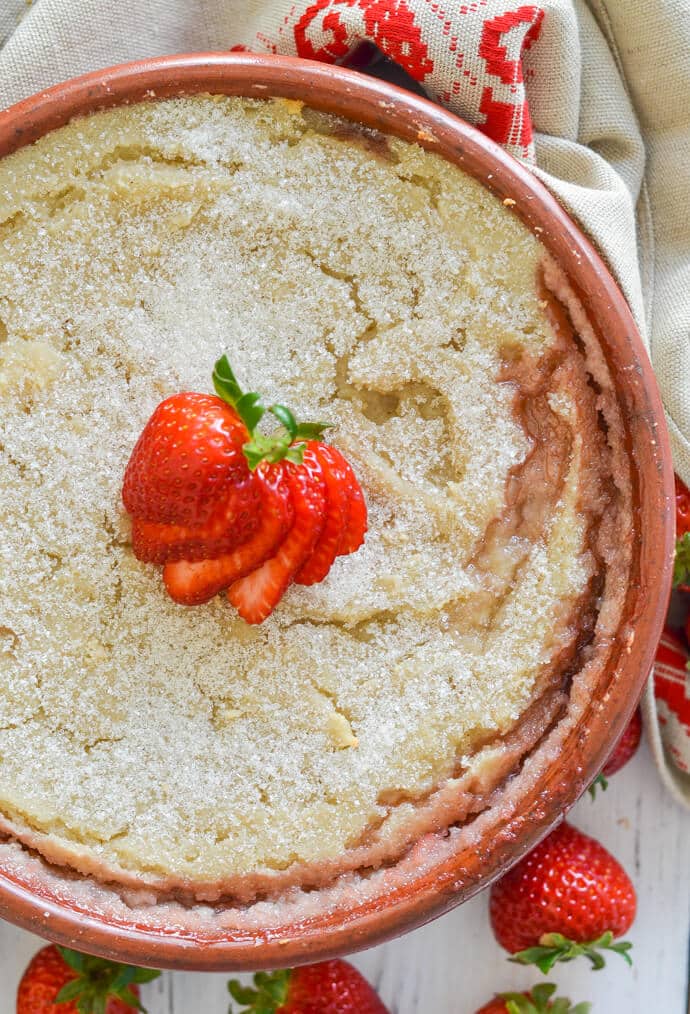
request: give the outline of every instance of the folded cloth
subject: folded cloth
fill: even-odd
[[[690,323],[690,174],[685,163],[690,152],[690,19],[685,5],[674,0],[549,0],[526,4],[513,0],[468,0],[462,4],[436,0],[153,0],[32,0],[0,0],[0,107],[82,72],[134,59],[182,51],[239,49],[296,55],[329,62],[343,62],[366,40],[402,67],[431,96],[471,122],[531,166],[590,235],[620,283],[645,338],[660,385],[669,424],[676,471],[690,485]],[[655,757],[675,795],[690,807],[690,775],[683,773],[662,746],[651,685],[644,705]]]

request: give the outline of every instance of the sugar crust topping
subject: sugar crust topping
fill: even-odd
[[[563,624],[586,588],[594,567],[581,510],[582,483],[577,404],[567,388],[551,395],[551,408],[574,432],[561,495],[538,538],[511,537],[479,565],[477,555],[488,527],[503,512],[507,478],[528,456],[532,446],[513,411],[515,384],[501,379],[506,348],[538,359],[556,341],[535,282],[543,251],[516,217],[470,178],[414,145],[365,134],[348,138],[343,124],[292,103],[212,97],[142,104],[81,119],[0,163],[0,771],[0,809],[20,837],[44,834],[65,861],[150,878],[193,885],[332,860],[372,835],[398,834],[414,803],[460,771],[469,771],[483,747],[510,732],[541,689],[540,676],[562,648]],[[226,350],[245,385],[299,408],[302,417],[334,419],[333,441],[351,458],[367,494],[371,531],[361,552],[337,561],[323,585],[291,589],[274,615],[258,629],[246,626],[221,600],[189,611],[168,600],[157,571],[134,560],[119,495],[125,461],[146,419],[160,399],[178,390],[210,390],[210,365]]]

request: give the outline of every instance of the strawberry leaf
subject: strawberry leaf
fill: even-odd
[[[551,983],[541,983],[534,986],[530,991],[531,999],[537,1004],[541,1004],[541,1006],[545,1006],[556,991],[556,986]]]
[[[56,1004],[67,1002],[74,999],[82,993],[84,986],[83,982],[79,979],[74,979],[67,983],[58,993],[55,999]]]
[[[290,461],[295,464],[300,465],[303,463],[304,457],[305,444],[298,444],[290,447],[285,456],[285,460]]]
[[[293,436],[294,441],[301,439],[306,440],[321,440],[324,430],[331,428],[333,424],[321,422],[315,422],[313,423],[299,423]]]
[[[231,997],[239,1003],[245,1005],[251,1004],[257,996],[257,992],[250,987],[244,986],[237,980],[232,980],[228,982],[227,987]]]
[[[266,411],[260,403],[260,395],[255,392],[243,393],[226,355],[223,355],[215,364],[212,378],[214,387],[217,395],[234,409],[245,424],[251,435]]]
[[[589,786],[588,791],[592,799],[596,798],[597,787],[601,787],[602,791],[606,791],[608,787],[608,781],[604,775],[600,773]]]
[[[251,471],[253,471],[261,461],[275,463],[286,458],[290,447],[290,436],[286,433],[268,436],[258,433],[249,442],[245,443],[242,449]]]
[[[111,984],[111,988],[116,991],[124,988],[134,981],[135,969],[131,966],[123,966],[115,975]]]
[[[160,977],[161,973],[159,970],[129,966],[133,968],[134,973],[134,977],[131,981],[137,984],[144,984],[152,981]]]
[[[242,396],[242,390],[225,354],[215,364],[212,377],[215,390],[220,398],[233,406]]]
[[[530,1002],[528,998],[519,994],[509,994],[500,994],[501,998],[505,1001],[506,1009],[509,1014],[536,1014],[536,1008]]]
[[[685,584],[690,584],[690,530],[676,540],[676,546],[673,570],[673,587]]]
[[[269,410],[282,425],[290,436],[291,440],[294,440],[297,433],[298,427],[296,420],[292,412],[285,406],[276,404],[269,407]]]
[[[609,931],[594,940],[580,943],[569,939],[560,934],[550,933],[542,935],[538,945],[513,954],[510,960],[524,965],[534,964],[546,975],[557,961],[568,962],[580,956],[586,957],[591,963],[594,970],[599,970],[605,966],[605,958],[601,951],[609,950],[619,954],[632,966],[632,960],[629,954],[632,944],[626,941],[613,942],[613,934]]]
[[[105,960],[60,947],[58,950],[68,966],[76,973],[76,977],[64,985],[56,997],[56,1004],[73,1001],[80,1014],[105,1014],[109,998],[117,997],[134,1010],[146,1011],[130,987],[134,983],[143,983],[152,981],[160,975],[160,971],[139,968]]]
[[[498,994],[504,1000],[508,1014],[589,1014],[592,1006],[588,1003],[582,1003],[572,1008],[570,999],[561,997],[551,1000],[556,990],[556,986],[551,983],[541,983],[532,987],[528,994],[512,992]]]
[[[261,403],[261,395],[255,392],[243,392],[226,355],[223,355],[215,364],[213,374],[213,385],[218,396],[233,408],[244,423],[250,435],[250,439],[242,449],[251,471],[255,470],[261,461],[276,463],[282,460],[288,460],[298,464],[302,464],[304,449],[290,446],[297,440],[320,439],[324,431],[330,424],[321,422],[307,423],[298,423],[292,411],[282,404],[274,404],[268,409],[281,424],[281,430],[269,436],[257,432],[257,428],[267,410]]]
[[[66,964],[75,971],[82,972],[84,969],[87,956],[77,951],[64,947],[58,947],[58,950]]]
[[[242,395],[237,402],[235,406],[237,412],[247,428],[251,435],[265,414],[265,409],[260,403],[260,395],[254,392],[250,392]]]
[[[133,992],[127,988],[125,988],[117,994],[119,998],[134,1009],[135,1009],[146,1014],[145,1009]]]
[[[228,981],[228,990],[234,1000],[243,1005],[243,1014],[272,1014],[286,1003],[288,996],[289,986],[292,970],[286,969],[270,973],[264,972],[257,972],[254,976],[253,980],[255,988],[243,986],[236,980]],[[231,1005],[229,1013],[233,1010]]]

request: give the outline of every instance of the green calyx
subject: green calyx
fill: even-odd
[[[572,1007],[569,998],[561,998],[551,999],[556,990],[556,985],[549,983],[543,983],[533,987],[527,996],[521,993],[508,992],[499,994],[505,1002],[508,1014],[589,1014],[592,1004],[585,1002]]]
[[[253,976],[254,987],[244,986],[237,980],[231,980],[228,984],[228,990],[233,1000],[242,1005],[241,1010],[244,1014],[273,1014],[287,1003],[290,979],[292,973],[290,968],[269,973],[265,972],[258,972]],[[228,1014],[234,1014],[234,1006],[230,1005]]]
[[[74,1003],[80,1014],[105,1014],[108,1000],[116,997],[134,1009],[145,1012],[144,1008],[130,986],[149,982],[161,975],[160,971],[135,967],[104,960],[63,947],[57,947],[65,963],[78,975],[61,989],[55,1000],[56,1005],[68,1002]]]
[[[570,940],[559,933],[548,933],[541,936],[538,946],[528,948],[513,955],[510,960],[525,965],[534,964],[545,974],[549,972],[555,963],[559,961],[568,962],[580,956],[587,957],[595,971],[605,967],[605,958],[601,951],[611,951],[620,955],[631,966],[632,960],[629,954],[632,944],[626,941],[615,941],[612,933],[608,931],[598,938],[589,942],[580,943]]]
[[[690,530],[676,540],[676,546],[673,570],[673,587],[690,584]]]
[[[602,791],[606,791],[608,787],[608,781],[602,772],[600,773],[589,786],[588,791],[592,799],[596,799],[596,793],[598,788],[601,787]]]
[[[263,461],[274,463],[285,459],[299,465],[303,462],[304,445],[301,441],[321,438],[324,431],[331,424],[321,422],[309,423],[298,423],[291,411],[283,405],[275,404],[266,408],[261,403],[261,395],[255,392],[243,392],[225,354],[214,364],[213,383],[217,395],[234,409],[245,425],[251,438],[243,447],[243,452],[252,471]],[[280,429],[269,435],[257,432],[257,427],[268,411],[280,422]]]

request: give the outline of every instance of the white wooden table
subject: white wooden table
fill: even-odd
[[[661,787],[644,743],[637,758],[610,781],[608,792],[599,793],[595,803],[584,797],[573,811],[572,820],[581,829],[598,837],[621,861],[636,885],[639,900],[638,917],[629,937],[633,942],[634,968],[630,969],[614,954],[605,969],[595,974],[584,961],[555,969],[550,978],[561,986],[559,995],[593,1002],[593,1014],[688,1014],[688,950],[690,934],[690,817],[673,802]],[[353,957],[354,961],[376,986],[393,1014],[472,1014],[497,990],[526,987],[541,978],[540,973],[509,964],[493,939],[488,925],[486,896],[482,895],[441,919],[398,940]],[[151,1014],[226,1014],[229,998],[225,986],[227,975],[166,973],[145,989],[143,1000]],[[22,971],[42,941],[9,925],[0,923],[0,1014],[15,1014],[15,990]]]

